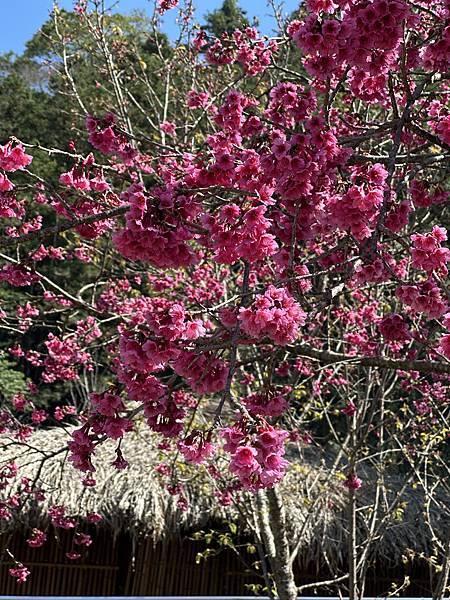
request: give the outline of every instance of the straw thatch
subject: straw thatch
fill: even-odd
[[[96,512],[102,515],[106,524],[116,532],[125,530],[137,536],[142,535],[150,536],[156,541],[168,534],[197,530],[214,523],[233,520],[245,528],[235,507],[220,507],[215,500],[208,477],[198,467],[187,472],[185,488],[189,503],[187,511],[177,509],[176,500],[163,487],[153,468],[162,460],[153,435],[145,429],[127,435],[121,448],[131,467],[119,472],[110,464],[114,459],[114,444],[107,442],[96,450],[96,487],[83,487],[78,472],[69,463],[65,452],[55,453],[67,443],[67,433],[62,428],[36,432],[24,446],[12,445],[4,438],[0,442],[0,465],[12,457],[20,467],[19,474],[33,480],[39,471],[39,480],[46,492],[46,500],[20,517],[33,525],[38,521],[46,518],[46,511],[50,505],[64,504],[73,515],[84,515],[90,512]],[[303,563],[322,562],[324,555],[329,564],[344,564],[346,557],[347,522],[346,515],[347,493],[339,476],[331,473],[322,463],[300,462],[298,457],[280,487],[285,503],[291,540],[301,538],[300,556]],[[424,496],[416,489],[405,485],[401,477],[386,477],[383,505],[387,506],[401,493],[395,510],[386,521],[382,537],[377,541],[375,554],[379,558],[398,564],[407,549],[428,553],[431,545],[431,535],[424,519]],[[363,486],[357,495],[360,507],[372,505],[375,487],[367,474]],[[449,518],[444,510],[431,506],[428,513],[436,530],[441,532],[448,524]],[[42,463],[44,455],[51,457]]]
[[[192,529],[216,518],[221,519],[228,516],[218,507],[209,494],[201,494],[201,482],[186,487],[190,501],[188,512],[177,510],[176,499],[165,490],[153,468],[161,462],[162,454],[157,450],[155,438],[149,430],[134,432],[126,436],[121,446],[122,453],[130,463],[130,467],[124,470],[117,470],[111,464],[115,458],[114,450],[116,445],[108,441],[97,448],[94,459],[96,470],[94,476],[97,483],[96,487],[85,487],[81,482],[82,474],[71,466],[66,451],[58,452],[68,444],[70,430],[57,429],[41,430],[30,437],[25,445],[9,444],[4,439],[3,450],[0,454],[0,465],[12,458],[19,467],[18,478],[25,476],[34,481],[39,469],[38,485],[45,490],[45,500],[32,508],[24,517],[33,523],[46,516],[47,509],[53,505],[64,505],[70,514],[81,517],[92,512],[100,514],[107,525],[117,532],[124,528],[134,534],[148,534],[159,540],[165,533]]]

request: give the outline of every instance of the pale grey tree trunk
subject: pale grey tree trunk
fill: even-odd
[[[292,567],[290,560],[290,551],[288,537],[286,527],[286,521],[284,505],[280,494],[276,487],[266,490],[267,498],[270,526],[275,552],[272,563],[273,578],[275,582],[277,590],[277,594],[280,600],[295,600],[297,597],[297,588]]]

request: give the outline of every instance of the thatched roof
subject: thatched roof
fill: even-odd
[[[20,467],[19,474],[34,480],[40,468],[39,481],[45,490],[46,498],[38,507],[31,508],[21,519],[33,524],[45,518],[48,506],[64,503],[72,515],[81,516],[94,512],[101,514],[105,523],[117,531],[124,529],[134,534],[146,534],[158,539],[169,533],[198,530],[214,522],[233,520],[242,524],[239,513],[234,506],[223,508],[216,503],[209,479],[200,467],[190,468],[186,473],[185,491],[189,501],[188,509],[183,512],[177,508],[176,499],[165,490],[153,468],[161,461],[161,452],[157,450],[155,439],[147,429],[127,435],[121,448],[131,467],[120,472],[110,465],[114,458],[114,444],[107,442],[96,450],[96,487],[83,487],[79,474],[67,460],[67,452],[57,453],[42,464],[43,451],[49,456],[67,444],[68,433],[60,428],[37,432],[23,445],[12,445],[4,438],[0,440],[0,466],[13,457]],[[301,536],[304,562],[317,561],[325,556],[330,563],[341,564],[347,552],[347,529],[346,514],[347,492],[339,475],[331,473],[323,464],[301,463],[297,460],[281,485],[281,492],[285,501],[291,540]],[[385,559],[398,562],[407,549],[428,552],[431,541],[429,529],[424,523],[424,495],[410,486],[406,486],[400,477],[386,478],[386,489],[383,501],[387,506],[399,495],[396,509],[387,521],[385,531],[377,546],[377,554]],[[359,506],[370,506],[373,502],[375,485],[373,481],[364,481],[364,485],[357,493]],[[450,517],[441,509],[431,506],[429,513],[437,531],[441,530]],[[250,506],[251,498],[244,505]]]

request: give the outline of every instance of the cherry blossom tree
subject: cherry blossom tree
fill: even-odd
[[[405,485],[419,485],[430,502],[448,469],[445,448],[449,420],[448,391],[450,356],[447,225],[450,118],[449,106],[450,4],[448,0],[307,0],[299,15],[271,39],[250,27],[213,39],[195,25],[192,2],[179,7],[180,39],[168,55],[154,36],[164,94],[157,96],[139,57],[130,71],[118,67],[117,49],[108,43],[108,17],[100,2],[78,2],[75,8],[101,62],[109,110],[94,115],[72,75],[69,41],[62,35],[58,12],[54,14],[61,56],[59,69],[93,152],[81,155],[69,139],[67,148],[46,148],[13,138],[0,148],[1,281],[20,292],[21,302],[2,309],[1,325],[9,358],[30,377],[29,390],[3,402],[0,425],[9,444],[25,444],[34,428],[78,422],[65,450],[87,486],[95,485],[96,448],[108,439],[117,444],[115,468],[129,467],[120,442],[140,422],[161,436],[164,449],[209,473],[219,503],[239,502],[243,494],[255,495],[255,532],[262,546],[267,588],[283,600],[295,598],[299,591],[291,569],[300,545],[288,536],[283,500],[277,486],[289,468],[302,462],[306,445],[320,456],[333,455],[330,476],[340,476],[348,501],[348,569],[324,583],[361,598],[377,540],[403,496],[386,501],[388,473],[405,473]],[[5,495],[0,505],[0,517],[7,521],[44,492],[37,481],[25,481],[12,491],[7,482],[18,475],[14,463],[7,463],[0,472]],[[33,173],[34,154],[62,155],[72,163],[55,186]],[[74,401],[50,411],[37,407],[41,388],[69,381]],[[450,540],[434,535],[441,574],[434,597],[444,597],[450,566]],[[186,502],[174,460],[158,468],[182,509]],[[372,505],[358,508],[358,497],[370,473],[375,491]],[[60,506],[50,516],[55,527],[71,528],[73,521]],[[179,2],[158,0],[152,21],[156,32],[159,17]],[[35,347],[28,347],[26,333],[34,326],[44,334]],[[30,572],[18,559],[10,574],[23,582]],[[45,532],[33,530],[27,543],[34,548],[45,543]],[[143,98],[134,97],[131,86],[139,80]],[[89,546],[88,537],[79,537],[78,546]],[[72,275],[82,268],[83,283]]]

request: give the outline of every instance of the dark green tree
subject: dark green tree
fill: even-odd
[[[35,61],[23,56],[16,56],[11,53],[0,55],[0,144],[4,144],[12,134],[21,140],[34,144],[38,143],[46,147],[63,147],[64,143],[70,136],[64,117],[48,88],[48,74],[46,69]],[[54,158],[47,156],[38,156],[35,165],[38,173],[49,178],[54,174],[56,164]]]
[[[227,33],[231,34],[236,29],[248,26],[250,24],[246,16],[246,12],[239,6],[236,0],[224,0],[221,8],[208,13],[205,17],[206,25],[205,23],[204,29],[210,34],[216,37],[220,37],[223,33]]]

